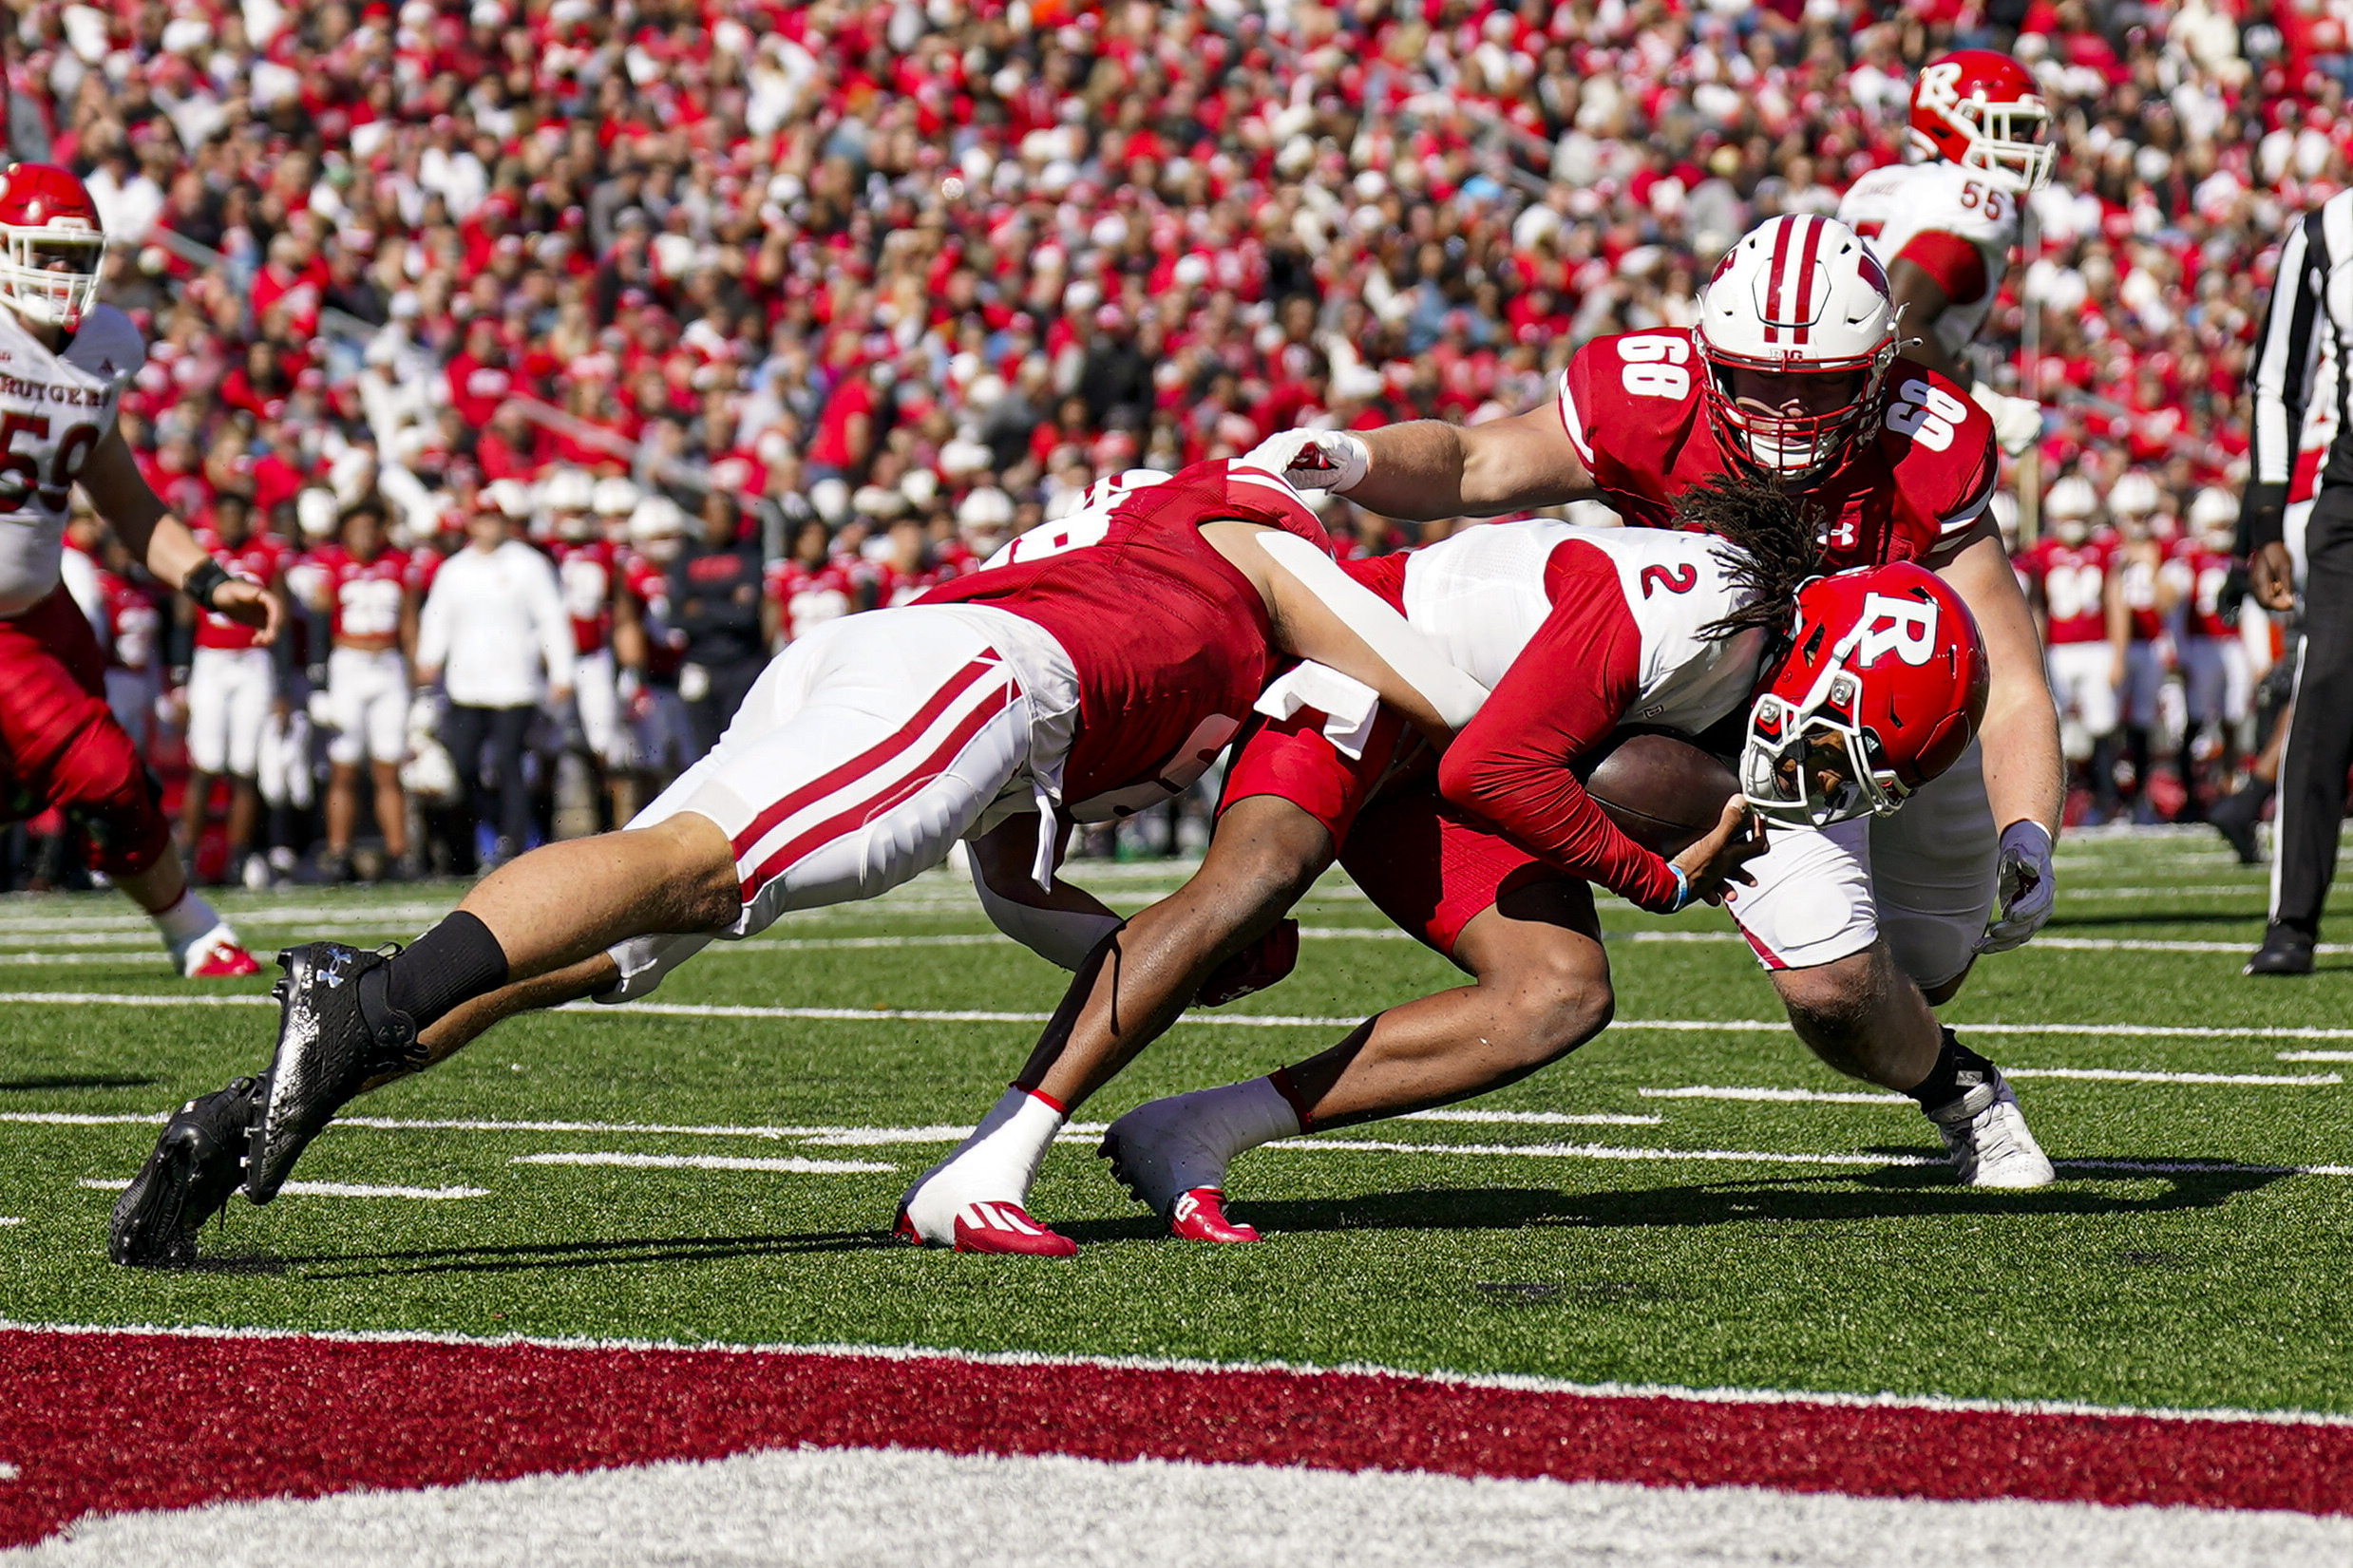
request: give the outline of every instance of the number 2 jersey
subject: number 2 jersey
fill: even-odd
[[[1925,366],[1898,357],[1888,371],[1886,398],[1871,428],[1857,434],[1851,458],[1808,497],[1822,509],[1829,569],[1914,560],[1941,566],[1985,511],[1999,474],[1990,417],[1949,381]],[[1705,411],[1702,378],[1708,372],[1687,330],[1597,337],[1578,350],[1562,375],[1556,411],[1596,484],[1629,524],[1672,527],[1675,499],[1702,481],[1742,469]]]
[[[1671,905],[1676,887],[1665,861],[1624,836],[1587,795],[1571,767],[1621,726],[1641,726],[1699,735],[1746,704],[1756,682],[1764,634],[1755,628],[1717,637],[1708,629],[1755,596],[1738,579],[1739,552],[1724,541],[1684,533],[1529,520],[1469,528],[1423,549],[1351,565],[1346,570],[1395,607],[1457,668],[1491,690],[1487,702],[1447,750],[1439,773],[1441,791],[1557,867],[1655,909]]]
[[[1172,475],[1138,469],[1099,482],[1086,492],[1076,512],[1016,538],[981,568],[934,588],[918,602],[985,604],[1036,623],[1059,641],[1078,674],[1080,713],[1062,780],[1065,810],[1075,821],[1106,821],[1168,799],[1191,785],[1241,727],[1270,674],[1273,629],[1260,591],[1201,536],[1202,525],[1223,520],[1256,523],[1296,534],[1330,556],[1333,541],[1296,491],[1272,473],[1223,460],[1192,464]]]
[[[1903,259],[1920,266],[1939,285],[1948,303],[1932,329],[1941,346],[1957,356],[1974,340],[1989,313],[2021,231],[2017,198],[1959,165],[1941,161],[1883,167],[1858,178],[1841,202],[1838,218],[1855,230],[1886,267]]]
[[[53,353],[7,310],[0,310],[0,466],[9,490],[21,486],[25,494],[11,504],[0,499],[0,616],[14,616],[30,609],[59,586],[64,535],[72,485],[91,452],[113,428],[122,392],[145,360],[144,341],[124,312],[103,303],[92,308],[61,352]]]

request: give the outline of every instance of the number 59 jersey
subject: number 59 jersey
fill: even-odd
[[[1916,559],[1938,566],[1984,512],[1999,474],[1990,417],[1947,379],[1925,366],[1899,357],[1888,370],[1886,394],[1871,428],[1858,434],[1850,460],[1815,485],[1809,498],[1820,510],[1829,570]],[[1578,350],[1563,374],[1556,407],[1567,434],[1604,498],[1631,524],[1672,527],[1675,498],[1706,479],[1743,469],[1706,414],[1701,379],[1708,371],[1687,330],[1597,337]]]
[[[91,309],[61,353],[53,354],[6,310],[0,310],[0,616],[14,616],[34,606],[57,586],[70,491],[89,455],[113,428],[122,390],[145,361],[145,345],[126,314],[103,303]]]

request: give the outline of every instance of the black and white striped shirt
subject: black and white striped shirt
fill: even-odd
[[[2347,190],[2299,218],[2287,233],[2281,253],[2274,288],[2249,375],[2252,420],[2249,482],[2242,507],[2242,541],[2249,547],[2280,539],[2283,514],[2316,380],[2337,399],[2336,435],[2322,469],[2322,484],[2353,484],[2353,421],[2348,421],[2346,402],[2353,376],[2316,377],[2323,356],[2333,349],[2337,365],[2353,365],[2353,190]]]

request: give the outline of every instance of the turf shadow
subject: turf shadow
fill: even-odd
[[[48,1090],[134,1088],[148,1087],[160,1081],[149,1075],[116,1074],[54,1074],[0,1079],[0,1092],[29,1092]]]
[[[2056,932],[2063,928],[2088,928],[2132,926],[2210,925],[2232,925],[2250,931],[2249,949],[2260,942],[2263,916],[2259,914],[2251,916],[2244,911],[2170,911],[2156,915],[2145,911],[2100,914],[2056,914],[2043,929]]]
[[[331,1279],[442,1274],[495,1274],[728,1259],[747,1256],[869,1251],[902,1245],[885,1231],[695,1237],[632,1237],[501,1246],[482,1246],[292,1256],[275,1260],[284,1268],[300,1268],[306,1278]]]
[[[2164,1189],[2147,1197],[2090,1191],[2071,1180],[2033,1193],[2004,1193],[1957,1186],[1945,1172],[1905,1167],[1856,1177],[1802,1178],[1767,1184],[1736,1181],[1585,1195],[1510,1187],[1405,1190],[1330,1200],[1235,1201],[1234,1218],[1269,1232],[1300,1234],[1357,1230],[1505,1230],[1559,1227],[1622,1229],[1975,1216],[2098,1217],[2214,1207],[2279,1179],[2281,1171],[2220,1165],[2213,1170],[2163,1176]],[[1059,1225],[1077,1239],[1081,1226]]]

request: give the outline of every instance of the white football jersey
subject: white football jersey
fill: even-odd
[[[1849,189],[1836,216],[1865,239],[1883,265],[1890,265],[1918,236],[1930,233],[1948,234],[1976,248],[1983,259],[1985,282],[1976,299],[1952,299],[1934,329],[1941,345],[1956,356],[1976,337],[1989,312],[2021,235],[2021,216],[2018,198],[1957,164],[1938,161],[1884,167],[1864,175]]]
[[[90,310],[62,354],[53,354],[6,310],[0,308],[0,485],[25,493],[12,507],[0,494],[0,617],[30,610],[57,587],[71,488],[88,456],[114,427],[121,393],[145,360],[145,345],[127,315],[103,303]]]
[[[1612,560],[1625,606],[1641,638],[1640,686],[1625,721],[1698,734],[1746,703],[1755,683],[1763,634],[1752,629],[1731,638],[1704,638],[1701,630],[1748,601],[1754,594],[1732,581],[1729,569],[1741,558],[1736,547],[1713,536],[1677,530],[1577,525],[1545,519],[1473,526],[1409,556],[1402,595],[1408,621],[1461,671],[1492,690],[1553,612],[1546,591],[1546,567],[1555,550],[1569,541],[1590,545]]]

